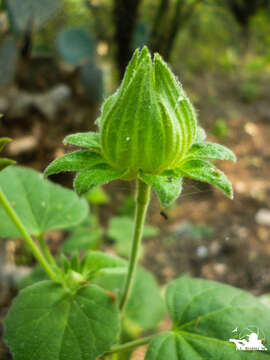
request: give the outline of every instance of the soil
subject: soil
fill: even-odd
[[[234,184],[235,198],[231,201],[212,188],[195,182],[185,181],[183,193],[173,207],[166,211],[167,220],[161,215],[157,199],[153,197],[148,218],[148,222],[161,228],[161,235],[146,240],[146,254],[143,260],[143,265],[154,273],[162,285],[184,273],[219,281],[245,289],[257,295],[270,292],[270,223],[262,225],[256,221],[256,215],[260,209],[270,209],[269,199],[270,193],[270,152],[269,148],[270,138],[270,109],[265,109],[262,116],[258,109],[266,105],[259,102],[247,105],[231,96],[231,91],[217,89],[217,95],[222,97],[223,104],[205,106],[205,102],[197,105],[201,110],[200,115],[201,123],[210,133],[214,123],[214,119],[222,105],[230,110],[227,114],[229,133],[225,138],[218,138],[210,135],[209,140],[221,143],[231,148],[237,156],[237,163],[227,162],[217,163]],[[23,137],[26,142],[32,137],[38,136],[38,141],[32,146],[13,151],[12,156],[21,165],[30,166],[42,172],[49,162],[66,151],[62,143],[63,137],[69,133],[89,130],[94,128],[93,122],[97,115],[97,105],[89,106],[84,96],[79,94],[72,78],[69,82],[73,95],[71,101],[59,111],[56,118],[50,121],[33,108],[25,119],[4,117],[0,124],[0,135],[14,138],[14,143]],[[113,204],[122,202],[124,195],[132,191],[133,185],[116,182],[106,187],[113,200],[111,205],[102,207],[102,220],[105,224],[117,210]],[[1,320],[7,311],[15,291],[6,293],[3,289],[0,296]],[[72,177],[65,175],[54,176],[52,180],[71,187]],[[5,360],[10,358],[5,347],[0,345],[0,360]],[[203,96],[203,86],[196,86],[197,97]],[[10,147],[4,155],[10,156]],[[43,83],[40,92],[47,88]],[[140,355],[135,359],[141,359]]]

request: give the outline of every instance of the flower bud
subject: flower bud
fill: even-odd
[[[119,89],[110,97],[106,101],[103,106],[99,123],[101,131],[101,141],[102,153],[107,162],[113,167],[120,170],[127,170],[126,179],[136,178],[138,171],[141,170],[146,173],[161,174],[164,170],[176,168],[188,151],[195,137],[197,125],[196,116],[194,109],[181,86],[160,56],[156,54],[153,61],[147,48],[145,47],[140,51],[136,50],[126,70],[124,78]]]

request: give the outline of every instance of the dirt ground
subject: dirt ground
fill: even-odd
[[[270,206],[269,202],[270,190],[270,152],[269,148],[270,138],[270,112],[263,116],[257,111],[259,104],[237,106],[238,110],[230,115],[228,121],[229,135],[221,139],[210,135],[209,140],[218,142],[228,146],[235,152],[238,160],[236,164],[229,162],[216,163],[232,181],[236,197],[232,201],[226,198],[220,193],[208,186],[185,180],[183,194],[171,209],[167,210],[168,220],[161,216],[157,199],[153,197],[148,218],[148,222],[161,228],[161,235],[146,240],[146,254],[142,263],[156,275],[161,285],[185,272],[195,276],[221,281],[248,290],[257,295],[270,292]],[[57,118],[49,120],[42,114],[33,108],[26,118],[3,118],[0,125],[0,134],[15,139],[8,148],[5,155],[15,158],[19,164],[33,167],[42,172],[50,161],[66,151],[61,142],[64,136],[70,133],[94,129],[93,122],[97,114],[97,106],[89,107],[86,100],[79,95],[57,112]],[[121,202],[123,195],[119,189],[128,192],[131,187],[117,183],[106,187],[112,198],[116,197]],[[210,110],[203,107],[200,113],[201,123],[208,131],[212,128],[214,115],[208,117]],[[8,308],[13,293],[7,294],[0,296],[1,321]],[[102,216],[105,223],[116,211],[112,204],[104,207]],[[58,175],[52,179],[70,187],[72,180],[71,176]],[[0,348],[0,360],[8,359],[7,351]],[[228,101],[224,106],[236,106]],[[133,358],[142,359],[141,354]],[[143,352],[139,349],[138,354]]]

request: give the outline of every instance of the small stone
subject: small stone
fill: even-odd
[[[22,153],[24,153],[32,151],[37,147],[38,143],[38,141],[34,136],[30,135],[31,136],[25,136],[18,139],[14,139],[8,146],[7,148],[8,152],[10,155],[15,156],[19,155]]]
[[[208,248],[206,246],[202,245],[203,246],[200,246],[196,249],[196,253],[198,257],[202,258],[206,258],[208,255]]]
[[[209,248],[209,251],[212,256],[214,256],[218,255],[221,251],[221,244],[217,241],[213,241],[215,242],[212,242]]]
[[[227,268],[226,264],[220,263],[218,263],[214,265],[214,271],[215,271],[217,275],[221,276],[225,275],[226,271],[227,273]]]
[[[257,224],[266,226],[270,226],[270,210],[266,208],[262,208],[257,212],[255,216],[255,221],[256,219]]]

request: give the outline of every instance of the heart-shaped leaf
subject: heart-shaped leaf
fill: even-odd
[[[5,321],[6,332],[5,338],[13,354],[15,360],[93,360],[106,351],[116,342],[119,328],[119,315],[116,304],[106,293],[103,289],[95,285],[90,285],[80,288],[75,294],[64,289],[61,285],[48,281],[42,281],[23,290],[15,300]]]
[[[87,216],[88,210],[87,202],[83,199],[79,199],[77,195],[71,190],[67,189],[43,179],[42,175],[34,170],[15,166],[17,167],[9,167],[0,173],[0,186],[11,204],[29,233],[37,236],[47,231],[55,229],[64,229],[79,224]],[[16,228],[3,209],[0,205],[0,236],[5,237],[18,237],[20,236]]]
[[[212,360],[225,360],[229,359],[246,360],[265,360],[270,359],[270,348],[267,344],[267,339],[270,339],[270,309],[263,305],[260,300],[244,291],[227,285],[201,279],[194,279],[184,276],[172,282],[168,287],[166,297],[167,306],[173,325],[172,331],[159,334],[151,343],[146,354],[146,360],[157,360],[166,358],[172,360],[199,360],[203,359]],[[249,342],[249,337],[254,330],[258,341],[265,341],[265,351],[237,351],[236,345],[238,341],[241,345]]]

